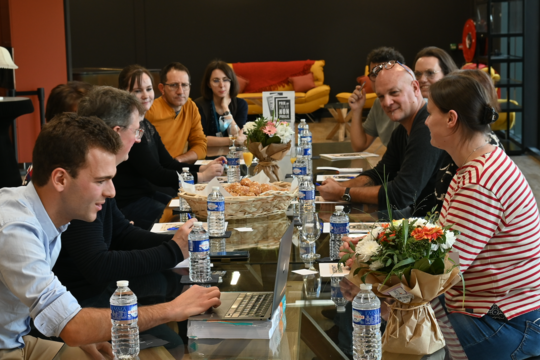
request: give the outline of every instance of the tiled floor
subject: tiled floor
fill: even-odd
[[[534,157],[529,155],[522,155],[520,156],[511,156],[512,160],[517,164],[529,183],[535,196],[537,203],[540,201],[540,161]],[[328,134],[334,126],[335,122],[334,118],[322,118],[320,122],[316,123],[310,122],[308,121],[314,142],[333,142],[338,141],[338,137],[337,132],[332,140],[325,140]],[[384,154],[386,148],[381,143],[378,137],[371,146],[366,151],[379,154],[380,155]],[[344,141],[350,141],[347,137]]]

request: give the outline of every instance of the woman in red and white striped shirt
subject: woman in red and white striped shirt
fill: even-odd
[[[480,83],[468,76],[450,75],[432,85],[428,105],[429,118],[425,122],[431,132],[431,144],[448,152],[459,168],[449,187],[441,211],[440,220],[443,225],[453,224],[452,228],[461,232],[453,248],[459,252],[459,264],[464,276],[466,289],[464,298],[462,285],[458,284],[447,292],[444,300],[449,319],[469,359],[525,359],[540,355],[540,222],[537,204],[530,188],[522,173],[507,155],[501,149],[486,142],[485,134],[489,129],[489,124],[497,119],[497,113],[489,104],[489,95]]]

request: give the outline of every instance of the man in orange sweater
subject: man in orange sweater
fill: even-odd
[[[168,152],[178,161],[186,163],[193,163],[198,159],[205,159],[207,150],[207,140],[202,128],[200,115],[197,106],[189,97],[191,84],[189,70],[179,62],[173,62],[160,71],[160,82],[158,86],[162,96],[155,101],[145,117],[156,127]]]

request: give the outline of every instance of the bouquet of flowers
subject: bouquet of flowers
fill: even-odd
[[[269,178],[271,182],[279,181],[278,166],[276,162],[282,159],[291,146],[291,140],[295,133],[289,123],[281,121],[278,119],[268,119],[261,117],[254,122],[249,122],[244,125],[243,131],[247,138],[246,145],[251,152],[260,160],[255,169],[256,172],[263,171]]]
[[[382,341],[385,358],[398,358],[400,354],[424,355],[431,354],[444,347],[445,342],[430,304],[433,299],[446,291],[460,280],[459,266],[453,263],[448,255],[459,232],[452,230],[450,226],[443,227],[437,223],[434,216],[429,216],[425,219],[419,218],[396,220],[380,224],[374,228],[362,239],[355,244],[354,241],[345,242],[341,250],[345,252],[340,261],[351,266],[350,280],[358,284],[361,282],[373,284],[373,290],[377,296],[393,300],[387,325]]]

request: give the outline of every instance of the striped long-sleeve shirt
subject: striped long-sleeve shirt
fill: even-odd
[[[497,148],[492,152],[481,156],[459,168],[448,189],[441,212],[440,220],[443,225],[454,224],[452,228],[461,232],[454,245],[454,250],[459,251],[460,267],[464,275],[466,290],[464,310],[462,306],[462,286],[461,282],[446,293],[446,304],[449,311],[456,311],[478,317],[484,316],[493,304],[497,305],[508,319],[515,317],[540,307],[540,222],[537,204],[528,183],[519,169],[501,149]]]

